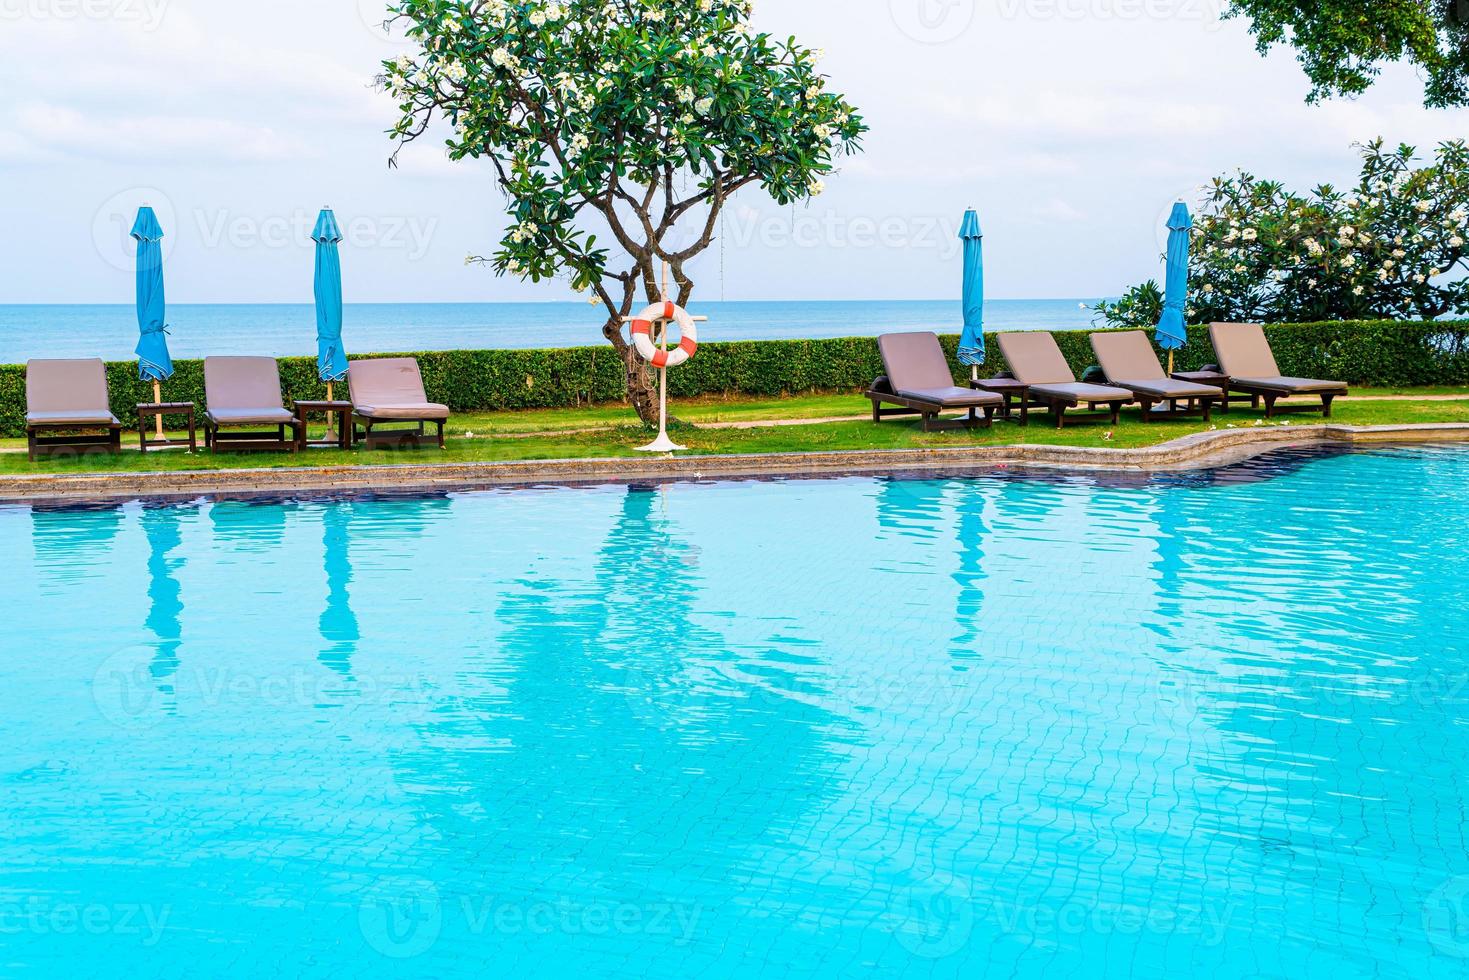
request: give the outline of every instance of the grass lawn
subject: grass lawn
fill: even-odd
[[[675,438],[696,453],[710,454],[892,449],[992,445],[1041,444],[1128,448],[1146,446],[1211,428],[1198,419],[1141,424],[1135,409],[1124,412],[1122,425],[1076,424],[1058,432],[1039,413],[1028,428],[999,421],[992,430],[922,433],[915,422],[897,418],[877,425],[865,420],[735,429],[697,429],[697,423],[842,417],[865,413],[868,403],[852,395],[819,395],[799,398],[748,400],[702,400],[678,404],[679,416],[691,423],[675,431]],[[446,450],[347,452],[316,450],[298,455],[282,454],[137,453],[29,462],[23,453],[0,453],[0,473],[60,473],[405,463],[497,461],[632,456],[652,435],[640,426],[627,424],[631,412],[622,405],[458,416]],[[1469,422],[1469,401],[1373,401],[1348,399],[1338,402],[1333,421],[1359,425],[1434,422]],[[1263,413],[1236,406],[1228,415],[1215,417],[1216,428],[1248,427],[1263,419]],[[1319,423],[1319,414],[1286,415],[1291,425]],[[7,447],[23,447],[23,440],[6,440]],[[1451,390],[1437,393],[1469,394]]]

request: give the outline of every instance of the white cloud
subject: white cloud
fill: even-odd
[[[12,124],[17,135],[33,147],[57,155],[119,161],[170,162],[187,159],[197,163],[238,162],[255,163],[310,159],[320,152],[298,136],[285,135],[269,127],[204,117],[151,115],[110,117],[42,103],[32,103],[21,106],[13,115]]]

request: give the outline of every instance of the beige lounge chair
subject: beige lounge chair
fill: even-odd
[[[120,452],[121,423],[111,412],[105,364],[101,359],[40,359],[29,361],[26,368],[26,428],[29,459],[33,461],[42,455],[68,455],[94,450]]]
[[[1212,323],[1210,327],[1210,335],[1219,363],[1220,370],[1228,379],[1228,389],[1250,395],[1255,406],[1264,398],[1267,418],[1273,417],[1277,411],[1276,403],[1279,399],[1304,395],[1320,396],[1324,418],[1330,418],[1333,400],[1350,392],[1345,382],[1316,380],[1282,376],[1261,324]],[[1314,410],[1315,406],[1288,406],[1296,410]]]
[[[349,363],[348,382],[354,417],[353,443],[363,442],[369,449],[423,446],[427,438],[426,425],[432,422],[437,428],[437,446],[444,449],[444,426],[450,416],[449,407],[428,401],[418,363],[415,358],[388,358],[353,361]],[[413,422],[413,428],[392,428],[374,431],[378,425]]]
[[[963,427],[992,426],[994,413],[1004,404],[1000,395],[957,386],[937,335],[930,332],[883,335],[877,340],[887,374],[876,378],[866,395],[872,402],[874,423],[886,416],[921,415],[923,431]],[[964,417],[946,422],[936,421],[940,412],[954,410],[967,412]],[[882,404],[894,404],[900,408],[883,408]],[[981,409],[984,415],[982,422],[976,414]]]
[[[1148,337],[1143,331],[1120,331],[1091,334],[1090,342],[1102,370],[1111,385],[1127,389],[1136,395],[1142,407],[1142,418],[1145,423],[1155,416],[1170,417],[1194,413],[1196,405],[1200,406],[1205,421],[1210,421],[1213,403],[1222,399],[1225,393],[1218,388],[1169,378]],[[1166,411],[1152,412],[1155,404],[1167,405]],[[1188,406],[1180,410],[1180,403]]]
[[[1057,429],[1064,427],[1066,409],[1086,404],[1093,412],[1099,406],[1107,406],[1112,424],[1118,424],[1121,407],[1136,400],[1133,392],[1117,387],[1078,382],[1054,338],[1048,333],[1037,331],[1000,334],[997,339],[1002,353],[1014,377],[1027,387],[1021,398],[1023,424],[1028,424],[1028,406],[1032,400],[1047,406],[1055,418]]]
[[[284,407],[278,365],[274,358],[241,356],[206,357],[204,364],[206,411],[204,416],[206,445],[216,452],[223,450],[295,452],[298,446],[300,424],[295,415]],[[274,427],[274,431],[260,431],[261,426]],[[285,431],[288,427],[292,430],[289,439]]]

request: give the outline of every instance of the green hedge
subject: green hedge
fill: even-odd
[[[1469,385],[1469,321],[1431,323],[1339,322],[1270,326],[1268,331],[1281,368],[1287,375],[1339,379],[1359,385],[1388,386]],[[430,398],[459,411],[557,407],[622,400],[625,393],[622,364],[610,346],[565,349],[450,351],[417,354]],[[869,337],[821,340],[728,342],[703,344],[696,359],[670,374],[670,392],[675,397],[718,394],[764,395],[862,389],[882,370],[875,340]],[[138,381],[134,362],[108,364],[114,413],[132,425],[137,402],[151,400],[151,386]],[[20,366],[0,366],[0,431],[11,437],[24,434],[24,374]],[[284,358],[279,362],[287,398],[316,399],[325,396],[312,358]],[[166,400],[204,403],[202,361],[177,361],[175,376],[163,386]],[[1196,369],[1214,360],[1205,327],[1194,327],[1176,362],[1180,370]],[[1064,353],[1079,375],[1094,361],[1086,330],[1054,333]],[[992,336],[989,361],[981,370],[987,375],[1005,369]],[[943,342],[952,362],[958,337],[945,335]],[[955,364],[956,376],[968,373]]]

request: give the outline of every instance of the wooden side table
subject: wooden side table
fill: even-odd
[[[195,406],[192,402],[176,402],[174,403],[140,403],[136,406],[140,444],[140,451],[145,453],[152,450],[187,447],[189,452],[197,452]],[[169,416],[182,417],[187,419],[188,439],[155,438],[149,439],[146,425],[150,420]]]
[[[1187,372],[1175,372],[1170,376],[1175,380],[1186,381],[1221,389],[1220,409],[1221,413],[1227,413],[1231,402],[1238,403],[1251,402],[1253,406],[1258,407],[1258,400],[1246,395],[1231,396],[1229,392],[1230,376],[1216,370],[1206,369],[1201,371]],[[1195,407],[1191,401],[1190,408]]]
[[[999,377],[971,381],[971,388],[987,391],[1001,395],[1005,401],[1002,410],[1002,418],[1012,421],[1012,401],[1018,400],[1021,425],[1028,425],[1028,412],[1030,407],[1047,407],[1042,403],[1031,402],[1028,395],[1028,385],[1014,378]]]
[[[300,424],[297,429],[298,435],[298,451],[310,448],[333,448],[343,450],[350,450],[352,445],[352,402],[335,400],[333,401],[295,401],[294,408],[296,417]],[[334,417],[338,422],[336,438],[320,440],[309,440],[307,436],[307,421],[310,414],[325,414],[329,424]]]

